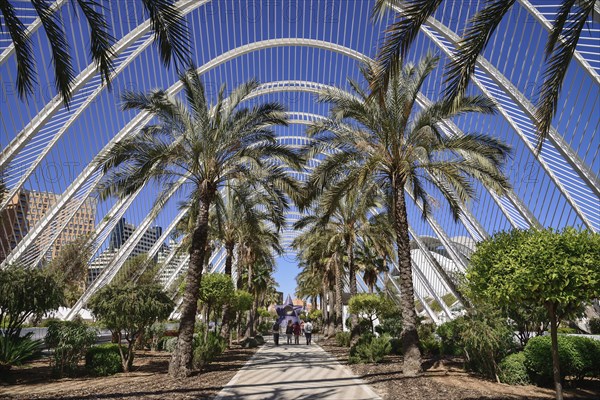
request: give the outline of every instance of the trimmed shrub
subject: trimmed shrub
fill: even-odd
[[[206,338],[200,334],[194,341],[194,350],[193,359],[194,367],[201,370],[215,359],[219,355],[224,351],[227,345],[225,339],[213,332],[209,332]]]
[[[9,370],[14,366],[18,366],[41,357],[41,352],[43,341],[30,339],[31,335],[24,337],[17,338],[9,336],[4,336],[0,335],[0,375]]]
[[[402,318],[398,316],[394,317],[385,318],[382,323],[374,328],[380,335],[387,334],[394,338],[400,338],[402,330]]]
[[[590,331],[591,334],[600,334],[600,318],[592,318],[594,319],[590,319],[589,323]]]
[[[349,347],[350,345],[350,336],[351,338],[350,332],[337,332],[335,336],[336,343],[341,347]]]
[[[462,355],[463,350],[460,344],[460,327],[461,318],[456,319],[442,324],[437,328],[436,333],[441,339],[440,346],[440,353],[443,355],[454,356],[458,356]]]
[[[567,376],[571,376],[579,380],[586,376],[598,376],[600,369],[600,342],[589,338],[574,336],[568,336],[558,335],[558,348],[561,376],[562,380]],[[529,340],[524,350],[526,359],[525,364],[528,370],[532,375],[535,382],[540,385],[550,385],[553,381],[551,342],[550,336],[539,336]]]
[[[74,321],[53,321],[49,323],[47,333],[45,337],[45,342],[48,348],[53,349],[53,353],[52,364],[54,372],[60,377],[65,373],[69,374],[74,372],[79,364],[79,360],[85,355],[87,350],[96,342],[96,331],[88,327],[79,319]]]
[[[526,357],[524,352],[520,352],[518,353],[512,354],[504,358],[499,365],[499,372],[498,376],[501,382],[512,385],[526,385],[531,383],[525,363]]]
[[[390,338],[387,334],[376,338],[373,334],[364,334],[359,339],[355,345],[351,348],[350,352],[349,363],[377,363],[383,360],[384,356],[391,353],[391,349]]]
[[[255,338],[251,337],[250,338],[246,338],[241,341],[240,344],[243,348],[253,348],[258,347],[258,342]]]
[[[440,344],[434,335],[435,327],[433,324],[421,324],[418,328],[419,342],[419,346],[422,353],[429,356],[434,356],[440,354]]]
[[[119,351],[119,344],[105,344],[91,347],[87,352],[85,356],[86,363],[86,367],[91,374],[98,376],[107,376],[123,371],[123,367],[121,361],[121,357]]]
[[[177,345],[178,337],[170,337],[165,341],[164,348],[166,351],[172,353],[175,349]]]

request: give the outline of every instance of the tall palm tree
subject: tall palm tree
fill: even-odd
[[[240,105],[259,84],[256,80],[251,80],[234,89],[228,99],[224,99],[225,85],[221,87],[214,107],[210,107],[205,95],[205,89],[196,71],[192,68],[180,74],[187,104],[178,99],[168,96],[164,90],[157,90],[147,93],[126,92],[123,96],[123,108],[150,112],[158,123],[143,128],[139,134],[117,143],[102,162],[105,175],[100,191],[103,198],[112,195],[127,196],[151,180],[162,187],[154,207],[158,208],[166,203],[169,190],[183,176],[187,183],[179,189],[191,188],[188,201],[197,205],[197,213],[189,247],[190,258],[182,304],[178,343],[170,361],[169,372],[174,377],[188,376],[192,369],[192,337],[194,330],[198,293],[206,250],[210,207],[214,202],[217,190],[229,180],[246,181],[255,191],[262,191],[283,197],[286,193],[294,199],[297,184],[288,174],[289,167],[300,168],[300,159],[292,150],[276,143],[273,125],[287,125],[286,115],[282,106],[276,103],[267,103],[249,108]]]
[[[436,125],[445,119],[471,112],[495,113],[495,106],[489,99],[480,96],[460,98],[454,101],[439,101],[417,113],[413,110],[420,89],[426,77],[437,66],[438,58],[428,55],[416,65],[407,64],[397,73],[391,76],[387,91],[375,97],[355,81],[349,80],[354,95],[337,88],[322,90],[317,100],[331,104],[330,118],[312,124],[306,132],[317,140],[307,147],[306,158],[321,153],[329,154],[313,171],[308,181],[310,187],[314,187],[316,195],[324,189],[332,196],[340,197],[351,187],[366,181],[374,182],[393,198],[391,204],[399,265],[403,324],[403,350],[404,358],[403,373],[414,376],[420,369],[420,352],[418,346],[408,227],[407,205],[404,190],[410,190],[426,216],[430,212],[432,197],[426,189],[433,188],[447,200],[456,219],[460,214],[460,205],[476,195],[471,179],[477,179],[494,192],[503,193],[510,185],[500,170],[510,148],[493,138],[482,134],[468,134],[452,137],[444,137]],[[373,84],[379,66],[368,64],[361,69],[366,82]]]
[[[379,276],[380,274],[388,271],[387,262],[388,256],[380,256],[369,243],[362,242],[357,249],[356,260],[358,269],[363,272],[363,281],[367,286],[369,293],[373,293]]]
[[[566,72],[570,63],[583,28],[594,11],[596,0],[563,0],[557,12],[545,49],[546,60],[542,76],[544,80],[540,87],[535,123],[537,126],[539,150],[551,127],[552,120],[556,112],[558,99]],[[457,47],[455,57],[449,62],[446,72],[447,86],[444,93],[448,99],[460,98],[464,94],[475,68],[477,58],[485,49],[492,35],[504,17],[514,4],[516,0],[488,0],[483,7],[470,20]],[[379,60],[381,64],[380,79],[373,82],[374,88],[383,82],[384,89],[390,75],[401,68],[401,59],[404,59],[423,24],[441,6],[442,0],[377,0],[372,14],[382,16],[390,6],[402,6],[403,11],[387,29],[385,38],[379,54]]]
[[[167,67],[173,59],[179,65],[188,65],[190,58],[190,46],[188,29],[184,19],[172,0],[140,0],[145,11],[149,17],[162,61]],[[50,46],[54,71],[56,88],[67,107],[72,96],[71,87],[75,75],[68,43],[59,9],[52,6],[54,2],[47,0],[30,0],[36,13],[40,19]],[[110,75],[113,70],[113,61],[114,55],[112,49],[115,40],[110,31],[106,16],[108,6],[96,0],[72,0],[86,19],[90,32],[89,52],[100,72],[102,80],[110,84]],[[17,64],[17,89],[21,99],[33,93],[36,78],[31,36],[27,34],[26,28],[15,12],[15,1],[0,0],[0,10],[4,23],[0,25],[0,31],[4,30],[5,25],[14,45]],[[120,6],[115,2],[115,7]]]

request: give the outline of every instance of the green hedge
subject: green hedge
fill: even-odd
[[[87,352],[85,357],[87,370],[94,375],[101,376],[113,375],[114,374],[123,371],[118,344],[114,344],[105,344],[91,347]]]
[[[567,375],[579,380],[587,376],[598,376],[600,372],[600,341],[583,337],[558,335],[558,348],[561,376],[564,379]],[[551,340],[550,336],[539,336],[529,340],[524,350],[525,358],[525,364],[534,381],[540,385],[550,385],[553,381],[551,344]]]
[[[499,372],[498,376],[501,382],[513,385],[526,385],[531,383],[525,362],[526,358],[524,351],[518,353],[512,354],[504,358],[499,365]]]
[[[209,332],[206,337],[199,335],[194,342],[194,350],[193,359],[194,367],[201,370],[210,363],[226,349],[227,345],[225,339],[213,332]]]

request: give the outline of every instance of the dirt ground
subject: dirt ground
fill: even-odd
[[[462,369],[460,360],[425,360],[424,365],[425,371],[421,376],[414,378],[404,377],[401,371],[402,357],[393,355],[387,356],[381,364],[347,364],[348,348],[343,348],[336,346],[334,341],[330,340],[319,343],[324,349],[337,357],[340,362],[346,365],[358,376],[367,381],[384,400],[408,399],[413,400],[476,400],[483,399],[512,400],[539,400],[554,399],[554,390],[531,385],[525,386],[514,386],[496,383],[466,372]],[[578,399],[600,400],[600,380],[586,380],[580,389],[564,389],[565,399],[573,400]]]
[[[22,368],[15,368],[11,373],[9,382],[0,382],[0,399],[126,399],[130,400],[145,399],[210,399],[219,392],[254,353],[258,349],[242,349],[237,345],[223,354],[203,372],[184,380],[175,380],[168,377],[167,372],[170,353],[143,351],[136,353],[133,371],[129,373],[121,373],[107,377],[94,377],[86,376],[58,379],[53,378],[47,360],[41,360]]]

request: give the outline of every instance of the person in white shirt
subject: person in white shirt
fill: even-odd
[[[309,345],[311,344],[312,334],[313,326],[310,320],[307,320],[304,325],[304,331],[306,340],[306,344]]]

